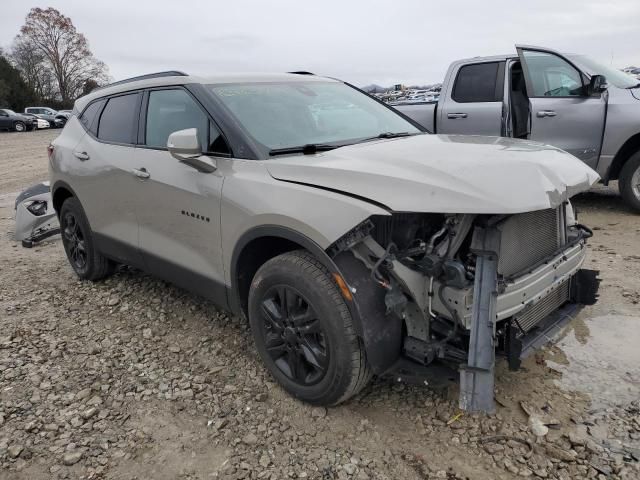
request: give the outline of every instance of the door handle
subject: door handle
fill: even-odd
[[[135,176],[142,180],[147,179],[150,177],[150,173],[144,168],[140,168],[142,169],[133,169],[132,172]]]
[[[84,161],[89,160],[90,156],[85,152],[74,151],[73,154],[75,157],[82,161]]]
[[[541,111],[538,111],[536,115],[537,117],[541,118],[548,117],[552,117],[556,116],[556,112],[551,110],[545,110]]]
[[[448,113],[446,117],[450,119],[467,118],[467,113]]]

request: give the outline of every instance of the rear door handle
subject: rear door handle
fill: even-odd
[[[446,117],[450,119],[467,118],[467,113],[448,113]]]
[[[89,160],[90,156],[85,152],[74,151],[73,154],[75,157],[82,161],[84,161]]]
[[[542,111],[538,111],[536,115],[540,118],[548,117],[552,117],[556,116],[556,112],[551,110],[544,110]]]
[[[132,172],[135,176],[142,180],[147,179],[150,177],[150,173],[144,168],[140,168],[142,169],[133,169]]]

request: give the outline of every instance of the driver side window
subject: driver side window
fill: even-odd
[[[546,52],[528,51],[523,52],[533,89],[532,97],[547,97],[552,96],[556,97],[579,96],[584,95],[584,89],[580,72],[565,60],[555,55]]]

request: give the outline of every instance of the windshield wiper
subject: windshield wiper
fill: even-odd
[[[333,150],[339,147],[335,145],[325,144],[305,144],[305,145],[271,149],[268,154],[272,156],[289,154],[302,153],[306,155],[314,154],[318,152]]]
[[[366,142],[375,140],[380,139],[390,139],[394,138],[405,137],[421,134],[422,132],[411,133],[407,132],[384,132],[375,136],[361,139],[356,143]]]
[[[384,132],[372,138],[374,138],[385,139],[403,137],[412,135],[408,132]]]
[[[639,83],[635,85],[630,87],[627,87],[627,89],[633,89],[640,88],[640,83]]]

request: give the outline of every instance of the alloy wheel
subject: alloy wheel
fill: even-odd
[[[313,307],[297,290],[289,286],[279,285],[273,287],[266,292],[259,307],[264,325],[263,331],[266,349],[274,363],[281,372],[292,381],[305,386],[310,386],[321,381],[328,369],[329,361],[327,338],[320,321]]]
[[[82,270],[87,265],[87,254],[84,236],[75,216],[71,212],[67,212],[64,217],[64,223],[63,234],[66,242],[70,260],[76,269]]]

